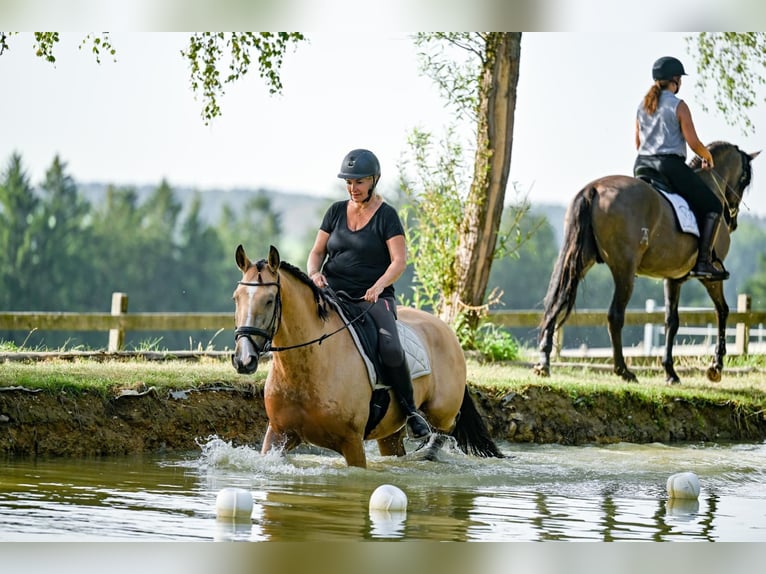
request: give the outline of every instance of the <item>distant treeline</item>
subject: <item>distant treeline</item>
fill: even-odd
[[[285,201],[285,195],[272,192],[227,192],[205,191],[182,194],[183,202],[166,180],[147,193],[138,193],[134,187],[105,186],[100,200],[81,191],[61,160],[56,157],[38,186],[28,180],[20,154],[13,154],[0,174],[0,311],[38,311],[109,312],[111,292],[121,291],[129,294],[129,312],[233,312],[231,294],[239,275],[233,256],[236,245],[243,243],[250,254],[267,254],[269,245],[276,245],[290,261],[302,268],[328,201],[305,202],[300,218],[294,217],[298,201]],[[533,237],[513,254],[494,261],[489,284],[500,296],[504,309],[540,309],[558,249],[562,207],[533,207],[532,211],[522,220],[519,234],[538,225]],[[766,308],[766,227],[762,220],[742,216],[726,263],[733,276],[725,285],[731,306],[740,291],[753,295],[753,309]],[[42,333],[0,332],[0,340],[32,348],[104,348],[107,342],[105,333]],[[151,346],[175,350],[207,347],[213,334],[209,333],[128,333],[127,349]],[[607,269],[601,267],[588,275],[577,300],[580,308],[606,309],[612,297],[612,284]],[[662,304],[662,281],[641,278],[637,283],[630,307],[642,309],[648,297]],[[568,346],[583,342],[591,346],[608,346],[606,329],[568,330],[567,337],[578,337],[579,341],[564,341]],[[694,280],[684,287],[682,306],[710,306],[706,293]],[[403,302],[412,299],[412,272],[408,272],[396,285]],[[227,193],[226,201],[215,202],[219,213],[205,212],[204,194]],[[220,333],[211,345],[219,350],[232,345],[231,333]],[[534,344],[536,331],[513,332],[522,344]],[[545,213],[554,213],[558,221],[549,222]],[[640,328],[631,335],[641,339]],[[631,331],[626,329],[626,341],[630,341]],[[286,215],[291,217],[288,227],[284,224]]]

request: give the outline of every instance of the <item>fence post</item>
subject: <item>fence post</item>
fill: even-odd
[[[564,329],[562,325],[554,329],[553,353],[553,359],[557,361],[560,360],[564,342]]]
[[[120,316],[127,313],[128,305],[128,297],[126,293],[114,292],[112,294],[111,309],[111,316]],[[123,349],[125,333],[123,329],[111,329],[109,333],[108,348],[108,352],[116,352]]]
[[[749,325],[746,323],[737,323],[735,333],[735,354],[744,356],[748,355],[750,334]],[[737,301],[737,312],[748,313],[751,311],[751,296],[744,294],[739,294]]]
[[[654,338],[655,330],[654,325],[650,323],[646,323],[644,326],[644,354],[647,356],[651,356],[652,349],[655,345],[655,336]],[[654,312],[656,308],[656,301],[650,298],[645,301],[645,311],[648,313]]]

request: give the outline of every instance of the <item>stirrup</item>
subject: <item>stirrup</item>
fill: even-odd
[[[721,269],[716,268],[712,263],[707,266],[708,269],[699,270],[694,268],[688,273],[692,277],[702,279],[723,280],[727,280],[730,276],[729,272],[721,264]]]

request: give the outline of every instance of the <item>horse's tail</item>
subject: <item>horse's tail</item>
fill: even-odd
[[[597,250],[592,225],[591,205],[596,191],[592,185],[582,189],[575,197],[568,208],[565,223],[565,235],[560,253],[549,282],[548,290],[544,302],[544,312],[541,322],[541,329],[546,330],[564,309],[564,313],[559,321],[559,325],[564,323],[574,307],[578,285],[584,274],[597,258]]]
[[[459,447],[464,453],[485,458],[490,457],[505,458],[493,441],[485,423],[474,403],[467,386],[466,385],[462,404],[457,418],[456,425],[451,434],[456,440]]]

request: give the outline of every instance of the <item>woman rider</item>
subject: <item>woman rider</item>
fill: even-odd
[[[713,248],[722,219],[723,205],[713,192],[686,163],[687,145],[703,160],[703,168],[712,169],[714,165],[710,152],[701,142],[697,134],[688,105],[677,97],[685,71],[681,62],[673,57],[661,57],[654,63],[652,72],[654,83],[638,107],[635,132],[635,141],[638,154],[634,166],[634,176],[643,167],[654,168],[667,178],[674,191],[686,199],[695,215],[700,228],[699,254],[695,265],[689,274],[696,277],[717,280],[727,279],[729,275],[722,265],[720,269],[713,265]]]
[[[361,298],[372,304],[368,312],[378,328],[378,351],[383,368],[385,382],[390,385],[407,416],[407,424],[413,437],[420,440],[430,435],[429,425],[418,412],[414,403],[412,383],[406,357],[400,342],[396,325],[396,305],[394,283],[406,268],[406,248],[403,225],[395,208],[386,203],[375,190],[381,174],[379,160],[370,150],[356,149],[348,153],[343,159],[338,177],[345,180],[349,199],[336,202],[326,211],[307,261],[308,275],[318,288],[330,287],[335,291],[344,291],[353,297]]]

